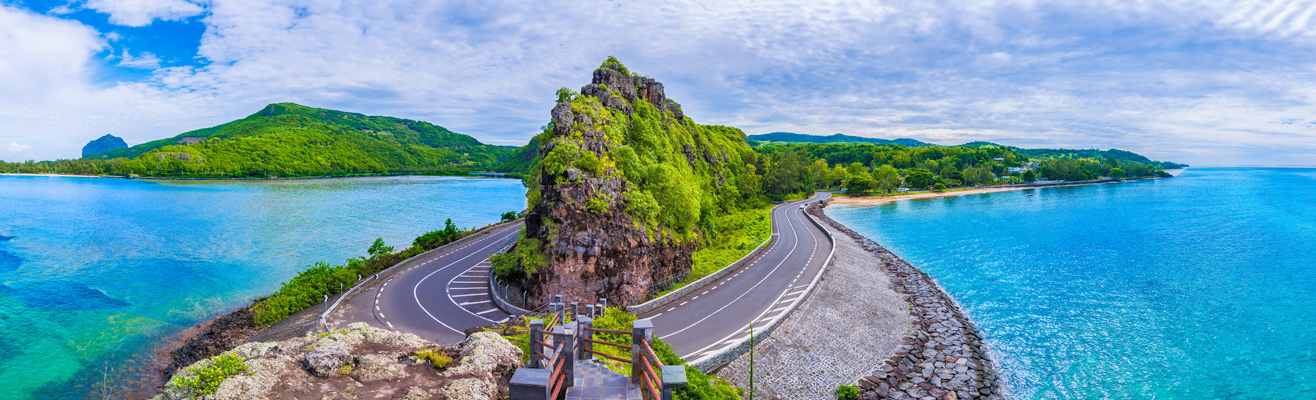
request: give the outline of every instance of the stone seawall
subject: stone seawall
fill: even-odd
[[[895,290],[906,296],[915,328],[903,337],[894,354],[880,363],[878,367],[857,382],[862,391],[861,399],[1000,399],[1003,395],[994,366],[974,326],[955,301],[940,288],[932,278],[871,240],[819,212],[819,219],[855,241],[867,252],[881,261]]]

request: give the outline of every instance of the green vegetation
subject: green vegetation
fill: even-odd
[[[836,392],[838,400],[858,400],[860,397],[860,390],[856,386],[846,385],[842,385],[837,388]]]
[[[501,214],[500,222],[509,222],[514,220],[518,217],[518,213],[514,211],[509,211]]]
[[[425,122],[312,108],[290,103],[270,104],[259,112],[240,120],[130,147],[93,155],[77,160],[61,160],[48,162],[0,163],[0,172],[130,175],[166,177],[245,178],[327,176],[403,173],[461,174],[472,171],[490,170],[507,159],[515,148],[485,145],[473,138]]]
[[[176,379],[177,386],[186,390],[191,398],[213,394],[220,384],[227,378],[247,371],[247,366],[243,364],[245,359],[232,353],[225,353],[208,359],[208,365],[190,367],[186,368],[190,375],[179,375]]]
[[[386,245],[382,239],[377,239],[367,250],[369,256],[350,259],[343,265],[331,265],[325,262],[319,262],[282,284],[280,289],[273,295],[256,301],[251,307],[254,321],[259,325],[268,326],[322,301],[325,295],[338,294],[356,284],[359,278],[369,277],[412,257],[470,235],[474,231],[458,229],[448,218],[443,229],[426,233],[416,238],[412,246],[400,252],[394,253],[394,248]]]
[[[1075,181],[1111,178],[1165,176],[1162,167],[1182,167],[1178,164],[1151,161],[1133,153],[1118,150],[1100,151],[1095,150],[1067,151],[1055,150],[1035,151],[975,142],[965,146],[946,147],[931,145],[916,147],[864,144],[779,144],[758,146],[756,150],[770,159],[765,166],[764,193],[772,197],[830,187],[845,187],[848,193],[857,195],[876,191],[888,194],[901,186],[917,190],[940,186],[940,190],[957,187],[1026,183],[1041,179]],[[1104,155],[1106,158],[1085,158],[1084,155]],[[1030,157],[1029,152],[1050,158]]]
[[[452,358],[439,349],[429,348],[418,351],[415,355],[415,359],[429,362],[431,366],[437,369],[442,369],[452,362]]]

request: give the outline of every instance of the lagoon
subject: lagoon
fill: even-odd
[[[1011,399],[1245,399],[1316,398],[1316,261],[1316,169],[1194,168],[1175,178],[1132,183],[1041,189],[895,203],[871,207],[833,206],[827,214],[883,245],[934,277],[962,306],[986,340]]]
[[[502,212],[523,210],[525,190],[519,180],[506,179],[420,176],[271,181],[156,181],[95,178],[0,175],[0,399],[66,399],[97,398],[102,369],[133,376],[150,372],[126,370],[141,365],[142,355],[160,338],[279,289],[279,284],[316,261],[338,262],[362,255],[377,236],[399,249],[408,246],[420,233],[441,228],[447,217],[463,228],[495,223]]]

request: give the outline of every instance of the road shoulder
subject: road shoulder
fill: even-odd
[[[894,353],[902,338],[914,329],[906,298],[895,290],[879,259],[875,258],[850,237],[824,224],[836,241],[836,255],[815,292],[765,340],[755,346],[754,359],[756,397],[791,399],[832,398],[838,385],[851,385]],[[734,360],[717,374],[738,386],[748,387],[749,353]]]

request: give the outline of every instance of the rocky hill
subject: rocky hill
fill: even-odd
[[[82,157],[86,157],[128,147],[125,141],[121,138],[108,134],[90,142],[82,148]]]
[[[357,323],[344,330],[326,334],[314,334],[281,342],[255,342],[242,345],[222,355],[199,361],[176,374],[154,400],[204,399],[209,400],[245,399],[494,399],[507,397],[507,380],[521,360],[521,350],[496,333],[486,332],[473,334],[461,345],[439,346],[412,334],[395,332]]]
[[[532,141],[534,158],[525,150],[519,162],[532,165],[527,173],[529,211],[525,230],[514,255],[495,264],[505,279],[522,280],[536,294],[561,294],[573,299],[607,298],[615,304],[632,304],[646,300],[652,283],[688,272],[692,264],[691,254],[701,246],[701,239],[717,232],[712,217],[735,211],[760,198],[755,167],[746,161],[756,156],[739,129],[696,124],[684,115],[679,104],[665,96],[663,85],[654,79],[630,73],[619,61],[611,58],[593,72],[592,82],[577,92],[562,88],[548,128]]]

